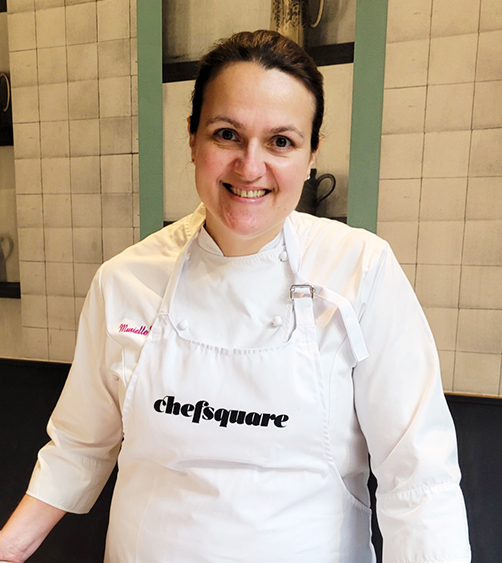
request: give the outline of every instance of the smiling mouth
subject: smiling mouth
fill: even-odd
[[[235,187],[227,183],[223,183],[224,187],[233,194],[243,198],[256,199],[261,198],[271,191],[269,190],[262,189],[258,190],[242,190]]]

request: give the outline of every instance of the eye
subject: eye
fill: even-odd
[[[277,148],[282,149],[288,148],[294,146],[294,144],[288,137],[282,136],[276,136],[272,141],[273,146]]]
[[[225,141],[233,141],[237,140],[236,134],[234,130],[227,128],[223,128],[225,129],[220,129],[215,132],[215,135],[221,139]]]

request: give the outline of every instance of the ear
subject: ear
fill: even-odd
[[[316,150],[312,152],[307,170],[305,181],[309,179],[311,172],[311,171],[314,166],[316,162],[316,159],[318,155],[321,145],[323,139],[320,136],[318,146]]]
[[[193,163],[194,159],[195,135],[190,132],[190,117],[188,117],[187,120],[187,128],[189,136],[189,144],[191,151],[191,157]]]

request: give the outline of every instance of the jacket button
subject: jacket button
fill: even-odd
[[[286,251],[283,251],[279,256],[280,261],[284,262],[288,260],[288,255]]]
[[[178,325],[179,330],[185,331],[188,327],[188,321],[185,319],[184,319],[180,321]]]
[[[283,324],[283,320],[280,316],[276,315],[278,316],[274,316],[272,320],[272,325],[276,327],[278,327],[282,325]]]

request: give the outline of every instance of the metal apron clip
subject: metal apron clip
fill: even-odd
[[[309,297],[313,299],[315,295],[315,289],[312,285],[308,284],[293,284],[290,288],[290,297],[293,301],[296,298]]]

